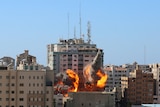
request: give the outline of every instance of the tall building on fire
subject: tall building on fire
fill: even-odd
[[[75,39],[67,39],[69,40],[60,39],[59,43],[55,44],[49,44],[47,47],[47,63],[51,70],[53,70],[55,73],[64,72],[68,69],[72,69],[73,70],[79,74],[83,74],[83,69],[88,63],[92,62],[96,55],[99,49],[97,48],[96,44],[92,44],[89,42],[85,42],[83,38],[78,39],[74,38]],[[101,52],[100,63],[99,63],[102,68],[103,66],[103,51],[104,50],[100,49]]]

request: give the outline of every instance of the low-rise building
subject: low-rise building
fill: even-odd
[[[66,107],[115,107],[115,93],[113,92],[71,92],[73,93],[69,93],[70,100],[69,98],[66,103]]]

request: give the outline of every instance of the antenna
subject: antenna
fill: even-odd
[[[87,32],[88,40],[89,45],[91,41],[91,26],[89,20],[87,26],[88,27]]]
[[[79,21],[80,27],[80,39],[82,35],[81,32],[81,1],[80,4],[79,17],[80,18],[79,20],[80,22]]]
[[[76,27],[74,27],[74,37],[76,40]]]
[[[69,38],[69,34],[70,36],[69,31],[69,12],[68,15],[68,40]]]
[[[144,64],[146,64],[146,46],[144,46]]]

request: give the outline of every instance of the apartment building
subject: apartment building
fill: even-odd
[[[150,64],[150,67],[153,74],[154,82],[154,104],[160,104],[160,64]]]
[[[60,72],[64,72],[68,69],[71,69],[78,73],[82,73],[84,66],[91,62],[92,62],[98,51],[96,44],[91,44],[87,42],[85,42],[81,37],[80,39],[76,39],[60,40],[59,43],[55,44],[49,44],[47,47],[47,63],[51,70],[52,70],[56,73]],[[102,68],[103,66],[103,50],[99,50],[101,51],[101,59],[100,64]]]
[[[53,84],[47,85],[46,84],[46,75],[48,73],[44,71],[26,71],[20,70],[22,71],[4,70],[0,70],[0,107],[53,107]],[[48,71],[49,74],[51,72],[49,71]]]
[[[145,71],[147,72],[140,70],[142,69],[137,69],[132,72],[130,72],[130,76],[128,77],[124,77],[120,78],[122,79],[122,88],[124,89],[121,89],[127,91],[123,93],[127,93],[123,96],[128,100],[126,101],[132,103],[130,104],[135,104],[137,105],[153,103],[153,99],[154,83],[153,74],[151,72]]]
[[[121,99],[122,94],[121,96],[122,92],[121,94],[121,77],[128,77],[129,75],[129,70],[127,68],[123,68],[120,66],[109,65],[104,67],[104,71],[108,76],[107,82],[105,90],[108,91],[114,91],[112,90],[116,89],[116,98],[117,100],[115,101],[120,101]]]
[[[112,65],[110,66],[106,66],[104,67],[104,71],[108,76],[108,78],[106,86],[106,90],[108,91],[112,91],[114,88],[115,87],[121,87],[121,77],[126,76],[124,77],[128,76],[127,77],[129,76],[129,71],[125,68],[124,68],[117,66]]]

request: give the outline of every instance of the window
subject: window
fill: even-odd
[[[2,92],[3,91],[0,91],[0,95]]]
[[[9,98],[6,98],[6,101],[9,101]]]
[[[20,86],[24,86],[24,84],[22,83],[20,83]]]
[[[24,91],[19,91],[20,94],[24,94]]]
[[[15,79],[15,76],[12,76],[12,79]]]
[[[33,70],[33,66],[30,66],[30,70]]]
[[[13,84],[12,82],[11,86],[15,86],[14,82]]]
[[[49,91],[45,92],[48,94],[49,94]]]
[[[9,94],[9,91],[6,91],[6,94]]]
[[[0,76],[0,79],[2,79],[2,76]]]
[[[9,79],[9,76],[6,76],[6,79]]]
[[[16,92],[12,91],[10,92],[13,94]]]
[[[23,98],[19,98],[19,101],[23,101],[24,99]]]
[[[6,86],[9,86],[9,83],[6,83]]]
[[[2,83],[0,83],[0,86],[2,86]]]
[[[14,101],[14,98],[12,98],[11,101]]]
[[[38,70],[38,66],[35,66],[35,70]]]

